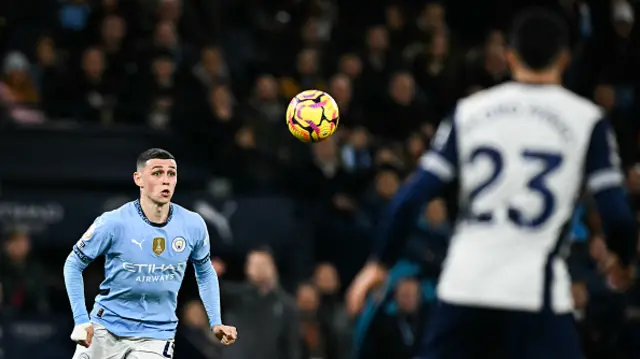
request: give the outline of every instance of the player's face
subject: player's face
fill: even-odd
[[[146,166],[134,174],[134,179],[136,183],[141,189],[142,194],[158,204],[164,204],[170,202],[175,190],[177,182],[177,166],[175,160],[163,159],[152,159],[146,162]]]

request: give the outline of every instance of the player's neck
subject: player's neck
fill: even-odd
[[[536,72],[523,68],[512,71],[512,78],[516,81],[520,83],[533,84],[543,85],[547,84],[552,85],[558,85],[562,83],[562,77],[560,72],[555,69],[551,69],[544,71],[540,72]]]
[[[156,223],[161,224],[167,221],[170,209],[170,203],[162,204],[158,204],[143,196],[140,199],[140,205],[144,214],[152,223]]]

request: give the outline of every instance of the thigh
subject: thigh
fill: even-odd
[[[438,301],[430,316],[426,334],[419,357],[423,359],[468,359],[481,358],[487,338],[487,330],[485,326],[488,312],[479,308],[473,308],[453,305]]]
[[[175,345],[174,340],[163,340],[141,339],[129,341],[129,351],[125,359],[172,359]]]
[[[507,355],[509,359],[581,359],[582,356],[577,326],[572,314],[536,313],[512,312],[505,315],[505,334]]]
[[[89,348],[77,345],[73,359],[124,359],[127,349],[125,344],[102,326],[94,324],[94,336],[91,344]]]

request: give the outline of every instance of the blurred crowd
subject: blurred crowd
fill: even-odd
[[[509,19],[520,8],[535,3],[550,6],[563,15],[570,25],[573,61],[566,74],[565,86],[599,104],[608,114],[616,133],[631,199],[640,193],[638,122],[640,111],[640,32],[634,24],[640,2],[628,0],[587,1],[579,0],[461,2],[457,1],[372,1],[365,6],[346,0],[207,1],[159,0],[3,0],[0,6],[0,53],[2,60],[0,91],[0,126],[85,125],[144,127],[168,133],[181,141],[215,180],[241,195],[281,194],[298,199],[313,222],[315,267],[309,280],[286,289],[279,285],[277,261],[266,246],[247,253],[244,279],[227,280],[225,257],[213,260],[220,277],[225,322],[239,327],[239,344],[224,351],[224,357],[265,359],[411,358],[421,339],[456,210],[456,196],[443,196],[426,205],[404,260],[394,269],[387,285],[372,297],[368,307],[359,318],[348,318],[341,303],[344,287],[366,259],[371,244],[369,239],[380,212],[414,168],[439,123],[454,107],[457,99],[511,79],[504,57]],[[599,270],[609,256],[597,218],[586,197],[576,210],[570,264],[574,280],[573,293],[588,358],[640,358],[640,293],[619,294],[609,291]],[[59,257],[59,268],[47,268],[32,254],[29,233],[17,230],[4,239],[0,275],[0,308],[7,312],[69,312],[61,276],[64,257]],[[311,88],[325,90],[334,97],[340,108],[340,130],[329,140],[311,146],[297,142],[286,130],[284,115],[288,102],[297,92]],[[208,358],[223,355],[208,331],[205,315],[192,280],[181,293],[181,344],[177,345],[176,358]],[[101,279],[99,263],[85,280],[89,299]]]

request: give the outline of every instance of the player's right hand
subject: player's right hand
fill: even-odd
[[[90,322],[75,326],[70,337],[73,341],[82,346],[87,348],[90,347],[94,334],[94,329]]]
[[[360,313],[364,306],[367,294],[375,287],[383,283],[387,276],[386,269],[380,264],[373,262],[368,262],[358,274],[352,283],[346,295],[346,304],[349,315],[354,316],[358,315]]]

